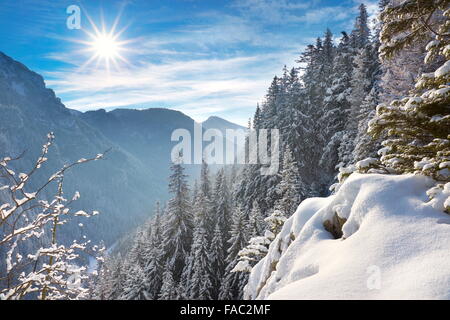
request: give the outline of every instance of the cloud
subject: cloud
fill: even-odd
[[[80,44],[73,43],[72,50],[48,53],[46,58],[66,63],[67,67],[45,74],[47,84],[54,89],[68,107],[83,111],[100,108],[131,107],[171,107],[200,119],[209,115],[221,115],[235,121],[241,121],[253,113],[257,101],[262,99],[273,76],[279,73],[284,64],[294,63],[301,49],[301,42],[298,34],[282,34],[261,31],[260,26],[243,17],[214,11],[198,12],[193,23],[145,35],[132,40],[124,54],[130,65],[122,64],[119,70],[112,69],[108,74],[101,68],[95,68],[95,63],[81,70],[79,68],[89,57]]]
[[[259,21],[260,19],[268,23],[284,23],[296,20],[295,14],[299,14],[303,11],[311,6],[315,1],[309,1],[297,2],[285,0],[239,0],[232,3],[231,7],[236,8],[242,12],[245,16],[249,16],[253,18],[257,17]]]
[[[102,69],[89,69],[83,72],[74,72],[71,68],[55,72],[48,72],[45,76],[51,79],[46,81],[48,86],[54,88],[57,94],[65,97],[64,101],[68,107],[83,111],[93,109],[131,106],[150,107],[162,106],[173,107],[195,117],[201,118],[212,114],[225,113],[230,114],[246,108],[248,114],[252,113],[257,101],[261,100],[271,79],[281,68],[287,59],[293,60],[295,53],[281,54],[267,54],[229,58],[215,58],[191,60],[169,60],[159,64],[148,63],[136,67],[124,69],[119,71],[111,70],[109,74]]]
[[[295,1],[281,0],[240,0],[233,3],[232,7],[239,9],[243,15],[253,20],[262,21],[263,23],[284,24],[291,24],[306,23],[311,24],[328,22],[347,20],[352,13],[346,6],[319,6],[320,1],[316,0],[304,1],[299,2]]]
[[[129,43],[124,55],[130,64],[122,64],[120,70],[113,70],[109,73],[92,65],[80,70],[80,66],[89,58],[79,45],[73,44],[69,51],[47,53],[46,58],[66,63],[66,68],[46,73],[47,82],[69,107],[81,110],[121,107],[170,107],[184,112],[200,120],[209,115],[221,115],[245,125],[247,117],[253,114],[256,103],[262,100],[273,76],[280,73],[284,64],[293,64],[304,46],[313,40],[312,35],[303,32],[304,25],[347,20],[355,13],[355,5],[348,8],[341,6],[318,7],[318,1],[262,0],[238,0],[225,8],[194,11],[189,18],[180,23],[180,12],[173,16],[177,23],[164,22],[164,28],[153,30],[150,25],[159,17],[151,15],[150,19],[138,26],[140,36]],[[164,20],[171,18],[164,14]]]
[[[298,20],[313,24],[313,23],[317,23],[325,21],[340,21],[348,19],[352,14],[352,12],[348,10],[348,8],[338,6],[336,7],[326,7],[318,9],[311,10],[306,12],[303,16],[298,17]]]

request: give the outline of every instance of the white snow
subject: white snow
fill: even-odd
[[[446,63],[436,70],[434,74],[436,78],[437,77],[442,77],[446,75],[450,72],[450,61],[446,61]]]
[[[442,211],[444,205],[449,205],[449,184],[434,190],[436,183],[430,178],[419,175],[390,175],[353,173],[342,185],[336,194],[326,198],[311,198],[302,202],[293,216],[287,220],[281,232],[269,247],[268,255],[253,268],[245,293],[247,299],[258,299],[450,299],[450,216]],[[323,227],[323,223],[336,213],[347,220],[343,227],[343,238],[336,239]],[[431,201],[427,193],[431,196],[439,195]]]
[[[439,40],[433,40],[431,41],[427,44],[426,49],[428,51],[432,48],[437,46],[441,43],[440,42]]]

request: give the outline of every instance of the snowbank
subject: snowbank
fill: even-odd
[[[354,173],[345,182],[336,194],[326,198],[313,198],[303,201],[293,216],[287,220],[281,232],[270,246],[268,255],[253,268],[245,293],[246,299],[450,299],[450,216],[444,212],[442,207],[436,205],[436,199],[430,201],[426,191],[436,185],[434,181],[427,177],[415,175],[402,175],[360,174]],[[324,227],[324,221],[331,220],[336,213],[344,222],[342,229],[342,238],[336,239]]]

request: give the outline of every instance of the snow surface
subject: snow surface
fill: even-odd
[[[287,220],[281,232],[270,246],[268,255],[253,268],[245,293],[246,299],[450,299],[450,217],[427,196],[427,191],[434,187],[435,183],[432,179],[418,175],[397,175],[363,174],[354,173],[345,181],[336,194],[325,198],[311,198],[302,202],[294,215]],[[335,239],[323,226],[324,221],[331,218],[335,213],[348,220],[343,226],[343,238]],[[444,189],[448,189],[449,183]]]

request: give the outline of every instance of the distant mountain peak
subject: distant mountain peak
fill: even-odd
[[[209,129],[209,128],[222,130],[223,129],[243,129],[245,130],[246,128],[237,124],[217,116],[210,116],[208,119],[202,122],[201,123],[204,128]]]

